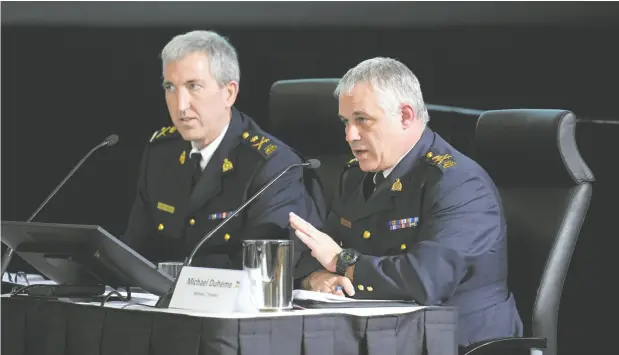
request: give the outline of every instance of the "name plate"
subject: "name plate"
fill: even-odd
[[[258,312],[257,308],[251,301],[250,293],[251,289],[247,272],[236,270],[190,267],[183,267],[181,271],[168,308],[186,309],[211,313],[230,313],[234,312],[251,313]]]

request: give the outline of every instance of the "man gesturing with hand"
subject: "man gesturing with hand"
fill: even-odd
[[[348,143],[355,158],[344,167],[336,187],[333,202],[323,230],[318,230],[295,214],[290,214],[289,221],[299,239],[311,249],[312,256],[323,266],[324,270],[315,271],[303,279],[302,286],[310,290],[342,294],[337,286],[343,286],[345,293],[356,298],[392,300],[411,300],[423,305],[448,305],[457,307],[459,316],[458,341],[461,346],[493,338],[522,336],[522,325],[513,296],[507,286],[507,254],[506,227],[502,203],[495,184],[481,166],[457,150],[427,126],[429,117],[417,78],[403,63],[387,58],[373,58],[358,64],[342,77],[335,92],[339,103],[339,113]]]

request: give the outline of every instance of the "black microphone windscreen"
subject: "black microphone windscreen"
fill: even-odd
[[[119,136],[115,134],[112,134],[105,139],[106,145],[111,147],[117,144],[119,140]]]
[[[316,169],[320,167],[321,166],[321,162],[319,160],[315,159],[311,159],[307,160],[309,170],[310,169]]]

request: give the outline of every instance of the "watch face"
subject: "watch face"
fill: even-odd
[[[347,264],[354,263],[359,255],[353,250],[349,249],[344,249],[343,251],[342,249],[340,256],[342,261]]]

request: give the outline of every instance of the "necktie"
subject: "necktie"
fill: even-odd
[[[194,188],[201,176],[203,171],[200,165],[200,163],[202,160],[202,155],[199,153],[195,153],[191,155],[190,160],[194,165],[191,183],[191,190],[195,189]]]
[[[382,172],[379,172],[375,174],[375,178],[374,179],[376,183],[375,184],[376,187],[380,185],[380,183],[386,179],[383,174]]]
[[[367,201],[371,195],[374,191],[375,189],[381,182],[385,180],[385,178],[382,173],[383,172],[378,172],[371,175],[366,176],[365,180],[364,181],[364,195]],[[376,181],[376,183],[373,182]]]

